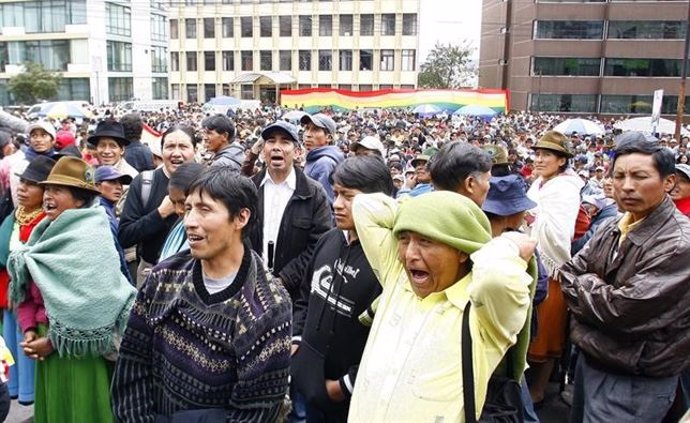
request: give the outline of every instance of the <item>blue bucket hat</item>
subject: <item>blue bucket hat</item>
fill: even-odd
[[[486,199],[482,206],[483,211],[500,216],[508,216],[525,211],[529,210],[537,206],[535,202],[528,198],[526,194],[526,182],[518,175],[509,175],[501,177],[492,177],[490,181],[490,188]]]

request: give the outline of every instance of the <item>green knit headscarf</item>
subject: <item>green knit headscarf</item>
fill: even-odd
[[[436,191],[409,199],[401,204],[396,219],[393,230],[396,237],[403,231],[413,232],[451,247],[471,255],[492,239],[490,222],[481,209],[472,201],[466,197],[450,191]]]

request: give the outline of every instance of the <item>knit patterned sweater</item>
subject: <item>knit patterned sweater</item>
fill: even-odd
[[[269,422],[275,420],[288,387],[291,334],[291,301],[284,288],[271,284],[266,280],[259,257],[245,245],[245,254],[236,278],[230,286],[215,294],[209,294],[204,285],[200,262],[192,258],[189,251],[184,251],[162,262],[154,268],[137,298],[124,334],[115,371],[112,389],[113,408],[118,420],[129,423],[154,422],[157,415],[169,416],[181,410],[220,408],[227,410],[227,422]]]

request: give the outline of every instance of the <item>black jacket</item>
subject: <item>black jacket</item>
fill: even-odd
[[[309,178],[300,169],[295,169],[296,175],[296,183],[295,190],[287,205],[282,218],[274,252],[273,274],[281,278],[291,297],[294,302],[298,298],[300,286],[303,282],[306,270],[315,246],[321,235],[332,227],[331,211],[325,191],[319,183]],[[264,202],[264,191],[261,182],[266,174],[266,169],[251,178],[258,190],[259,195],[258,204],[258,222],[252,229],[249,235],[252,247],[260,256],[263,252]]]
[[[293,343],[301,345],[292,359],[291,372],[294,384],[310,404],[320,409],[327,417],[326,421],[346,421],[349,402],[333,403],[325,391],[325,379],[339,380],[343,392],[349,397],[352,393],[357,371],[371,327],[362,325],[358,318],[382,292],[382,288],[371,267],[358,240],[348,243],[342,230],[334,228],[322,236],[317,245],[307,273],[309,283],[303,284],[300,297],[295,304],[293,323]]]
[[[124,157],[127,162],[139,172],[141,172],[154,169],[153,158],[152,152],[148,146],[141,143],[140,140],[131,140],[129,145],[127,145],[124,153]]]

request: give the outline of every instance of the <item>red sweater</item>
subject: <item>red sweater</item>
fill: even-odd
[[[674,202],[678,210],[683,214],[689,217],[690,217],[690,197],[689,197],[678,200],[674,200]]]

